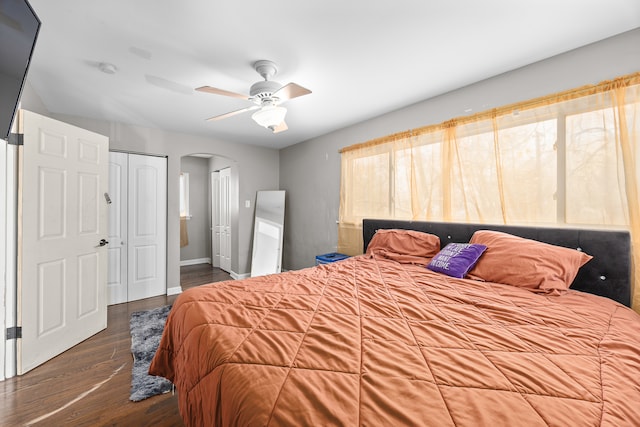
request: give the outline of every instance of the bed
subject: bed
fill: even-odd
[[[619,426],[640,424],[640,316],[630,309],[630,244],[627,232],[374,220],[364,220],[363,232],[366,254],[310,268],[273,275],[211,284],[184,291],[175,301],[149,372],[170,379],[176,387],[181,412],[186,426],[379,426],[386,425],[489,426]]]

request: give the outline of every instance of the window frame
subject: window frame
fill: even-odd
[[[192,218],[190,210],[189,197],[189,172],[181,172],[179,179],[179,199],[180,201],[179,205],[180,213],[180,218],[185,218],[188,220]]]

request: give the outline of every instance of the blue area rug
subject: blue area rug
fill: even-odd
[[[143,400],[155,395],[166,393],[172,389],[172,383],[163,377],[148,375],[148,369],[158,347],[167,317],[171,307],[170,305],[149,310],[132,313],[130,321],[131,341],[131,350],[134,360],[132,372],[132,382],[130,400],[135,402]]]

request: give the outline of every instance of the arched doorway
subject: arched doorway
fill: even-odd
[[[195,153],[181,157],[181,206],[186,205],[188,212],[181,212],[180,266],[208,263],[215,267],[219,267],[233,275],[234,255],[237,251],[237,233],[234,229],[237,225],[238,206],[237,185],[237,169],[234,160],[211,153]],[[188,183],[187,200],[183,200],[183,184]],[[225,190],[221,192],[221,170],[225,180]],[[221,206],[226,207],[226,216],[221,217]]]

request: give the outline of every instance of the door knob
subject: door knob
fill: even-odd
[[[101,239],[99,243],[99,246],[104,246],[108,244],[109,242],[106,240],[105,239]]]

